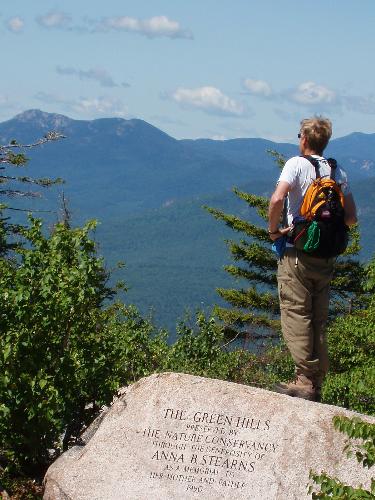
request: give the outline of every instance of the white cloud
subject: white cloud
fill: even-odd
[[[223,141],[227,140],[227,137],[221,134],[214,134],[211,138],[212,140],[219,141]]]
[[[113,79],[109,73],[105,70],[101,68],[93,68],[86,70],[82,70],[71,67],[65,67],[57,66],[56,69],[57,73],[61,75],[66,75],[75,76],[82,80],[86,79],[96,81],[103,87],[117,87],[119,86]],[[120,85],[124,87],[130,86],[124,82]]]
[[[56,28],[64,29],[69,28],[72,20],[71,16],[69,14],[59,11],[51,11],[45,15],[37,17],[37,22],[42,26],[49,29]]]
[[[372,95],[368,96],[345,96],[341,98],[345,107],[350,111],[366,114],[375,114],[375,97]]]
[[[15,102],[11,101],[7,95],[1,94],[0,95],[0,106],[3,108],[15,108]]]
[[[340,100],[334,91],[324,86],[312,81],[308,81],[301,83],[297,86],[288,90],[274,91],[269,83],[263,80],[252,79],[248,78],[243,81],[243,85],[247,93],[265,98],[271,98],[275,101],[286,101],[307,106],[322,104],[334,106],[340,104]]]
[[[105,17],[100,20],[86,17],[82,19],[80,24],[73,25],[73,20],[71,15],[63,11],[52,10],[46,14],[36,18],[37,23],[45,28],[52,29],[60,29],[84,33],[88,33],[118,31],[123,31],[137,33],[151,38],[160,37],[193,39],[191,31],[182,28],[178,21],[172,20],[165,16],[156,16],[146,19],[135,18],[127,16]]]
[[[246,110],[244,105],[235,101],[224,94],[217,88],[210,86],[206,86],[194,89],[184,88],[179,88],[174,91],[171,96],[174,101],[182,105],[200,109],[209,113],[225,115],[238,116],[244,115]]]
[[[19,33],[23,31],[24,25],[24,20],[20,17],[16,16],[9,19],[6,24],[9,31],[13,32],[14,33]]]
[[[297,103],[306,105],[325,104],[334,104],[337,98],[335,92],[323,86],[311,81],[309,81],[300,84],[297,88],[290,93],[290,99]]]
[[[272,93],[272,90],[270,85],[265,81],[261,80],[249,79],[245,79],[243,83],[245,88],[249,93],[265,97],[269,97]]]
[[[370,115],[375,114],[375,94],[357,96],[359,95],[348,95],[342,92],[334,90],[318,83],[311,81],[306,81],[288,89],[280,90],[273,90],[268,82],[262,80],[250,79],[243,80],[243,86],[246,90],[246,94],[252,94],[269,100],[278,105],[273,110],[276,115],[282,120],[295,121],[300,119],[301,111],[306,112],[320,113],[333,112],[337,115],[347,112],[353,112]]]
[[[128,116],[128,108],[121,100],[110,97],[102,96],[92,98],[84,97],[80,97],[75,100],[71,99],[67,99],[61,96],[43,92],[40,92],[34,97],[43,103],[61,106],[65,112],[72,113],[79,117],[93,118],[104,117],[122,117],[124,118]]]
[[[128,115],[128,110],[126,106],[118,99],[114,99],[109,97],[100,97],[96,98],[81,98],[74,103],[73,108],[78,112],[91,115],[109,116],[124,117]]]
[[[96,31],[112,31],[110,30],[133,32],[141,34],[151,38],[158,37],[181,38],[193,38],[190,31],[182,29],[177,21],[171,20],[165,16],[157,16],[147,19],[141,19],[125,16],[116,17],[104,18],[95,28]]]

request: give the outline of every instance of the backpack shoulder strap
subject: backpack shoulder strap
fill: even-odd
[[[315,158],[309,155],[302,155],[300,156],[304,158],[307,160],[314,166],[316,175],[316,178],[321,178],[320,171],[319,161]]]
[[[337,161],[333,158],[328,158],[327,161],[331,169],[331,173],[330,178],[333,180],[335,180],[335,177],[337,165]]]
[[[322,177],[320,175],[319,162],[317,159],[309,155],[302,155],[300,156],[306,159],[315,167],[316,178]],[[327,161],[331,169],[330,179],[335,180],[335,177],[337,165],[337,161],[333,158],[328,158]]]

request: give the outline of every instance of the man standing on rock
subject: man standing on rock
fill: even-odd
[[[292,243],[287,242],[285,251],[278,264],[278,285],[283,336],[296,366],[296,376],[294,382],[277,384],[276,391],[281,393],[314,401],[319,401],[322,382],[328,370],[328,353],[326,335],[326,324],[328,316],[329,296],[329,287],[333,272],[334,258],[314,257],[296,248]],[[281,173],[276,189],[271,198],[269,208],[269,234],[272,242],[289,233],[294,219],[300,215],[300,208],[305,194],[309,186],[316,177],[314,165],[303,156],[309,156],[317,160],[321,177],[331,176],[331,167],[322,155],[332,134],[332,125],[328,119],[320,118],[303,119],[298,137],[301,156],[295,156],[287,161]],[[356,206],[348,185],[345,171],[338,166],[335,170],[335,180],[344,194],[344,221],[347,226],[357,223]],[[287,210],[287,228],[280,228],[279,225],[286,195],[288,197]]]

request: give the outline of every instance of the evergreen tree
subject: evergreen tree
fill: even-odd
[[[0,145],[0,197],[11,198],[31,198],[40,197],[40,192],[33,190],[25,190],[25,185],[31,185],[45,188],[62,182],[62,179],[39,178],[35,178],[24,175],[12,174],[11,169],[15,169],[18,171],[26,166],[28,161],[24,151],[43,145],[49,142],[59,140],[65,136],[57,132],[49,132],[44,137],[33,143],[29,144],[21,144],[14,140],[5,145]],[[5,217],[3,213],[7,210],[26,212],[30,212],[30,210],[9,205],[5,203],[0,203],[0,255],[5,255],[7,251],[14,247],[14,241],[9,241],[8,235],[20,234],[22,226],[18,223],[11,221],[9,216]]]
[[[227,333],[235,333],[240,336],[253,335],[257,331],[267,336],[277,336],[280,329],[276,274],[277,266],[277,258],[271,247],[272,243],[269,238],[267,225],[269,198],[255,195],[233,188],[234,193],[248,205],[251,214],[248,221],[235,215],[225,213],[221,210],[209,207],[205,207],[215,218],[222,221],[240,235],[240,239],[227,241],[234,263],[225,267],[226,271],[244,284],[240,289],[217,289],[218,294],[229,303],[229,307],[216,307],[215,312],[226,328]],[[335,315],[339,312],[347,312],[360,306],[363,302],[363,292],[362,287],[364,271],[362,266],[356,257],[359,250],[359,235],[356,227],[351,232],[351,242],[345,253],[337,259],[332,284],[331,315]],[[285,162],[285,157],[274,151],[268,151],[273,156],[278,167],[282,168]],[[274,188],[270,184],[270,191]],[[277,175],[275,169],[275,181]]]

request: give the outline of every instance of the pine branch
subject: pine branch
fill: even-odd
[[[279,311],[279,303],[277,295],[275,295],[269,292],[259,292],[254,288],[236,290],[234,289],[226,289],[218,288],[217,291],[222,298],[236,307],[254,309],[260,311],[264,310],[277,315]]]
[[[256,208],[258,214],[263,220],[268,220],[268,210],[269,202],[268,198],[260,196],[255,195],[241,191],[237,188],[234,188],[233,191],[238,197],[242,199],[248,203],[250,207]]]
[[[239,243],[233,241],[229,241],[229,249],[235,261],[243,260],[249,264],[249,265],[257,267],[265,272],[277,269],[277,262],[275,254],[272,250],[263,246],[258,243],[249,243],[243,240]]]
[[[222,321],[227,325],[233,325],[237,327],[247,325],[253,325],[259,327],[266,327],[276,331],[280,331],[280,324],[278,320],[274,320],[265,315],[256,314],[238,309],[234,308],[227,308],[215,306],[214,311],[215,315]]]
[[[235,216],[226,214],[220,210],[208,207],[204,207],[218,220],[223,220],[227,226],[238,232],[243,232],[249,236],[265,242],[269,242],[268,230],[260,228],[254,224],[247,222]]]
[[[277,285],[277,279],[275,274],[269,275],[262,272],[258,272],[246,269],[232,265],[230,265],[223,267],[227,272],[236,278],[241,278],[259,284],[265,283],[269,285]]]
[[[29,209],[25,209],[10,207],[3,205],[0,207],[1,210],[8,209],[6,210],[18,211],[28,213],[53,213],[53,211],[51,210],[47,210]],[[4,220],[6,220],[5,218]]]
[[[54,179],[44,178],[35,179],[25,176],[8,176],[0,175],[0,183],[4,183],[10,181],[14,181],[33,184],[38,185],[44,187],[49,187],[53,185],[58,184],[64,183],[63,179],[59,178]]]
[[[279,169],[282,170],[286,162],[286,157],[282,154],[275,150],[270,150],[272,149],[268,150],[267,149],[267,153],[271,155]]]
[[[4,195],[10,197],[27,197],[32,198],[41,197],[41,193],[31,192],[27,192],[16,190],[8,189],[10,190],[0,190],[0,195]]]
[[[349,232],[349,244],[347,248],[343,254],[343,256],[347,256],[356,255],[358,254],[361,248],[360,243],[360,234],[358,228],[358,224],[354,224],[356,225],[351,226]]]
[[[348,259],[344,260],[339,260],[335,263],[334,276],[331,286],[332,290],[343,293],[349,292],[360,293],[363,289],[363,285],[365,277],[365,271],[362,264],[358,261],[353,259]]]
[[[18,166],[16,167],[25,166],[28,161],[28,159],[23,153],[15,154],[11,151],[1,151],[0,149],[0,156],[1,154],[4,156],[0,157],[0,163],[9,164],[13,166]],[[4,169],[4,167],[1,168]]]

